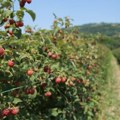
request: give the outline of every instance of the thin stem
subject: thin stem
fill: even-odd
[[[26,85],[24,86],[22,86],[14,88],[1,92],[0,94],[2,94],[16,90],[26,87]],[[36,82],[33,84],[31,85],[34,85],[40,82]]]
[[[23,88],[24,87],[26,86],[21,86],[19,87],[14,88],[1,92],[1,94],[2,94],[13,91],[19,89]]]

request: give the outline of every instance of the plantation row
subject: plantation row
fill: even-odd
[[[101,91],[101,85],[104,85],[105,83],[106,74],[103,73],[106,69],[106,65],[102,64],[106,59],[106,55],[105,50],[102,50],[102,47],[96,43],[96,40],[91,39],[85,37],[81,37],[77,29],[67,29],[71,26],[70,20],[67,16],[64,20],[54,15],[55,19],[51,30],[40,30],[35,32],[28,26],[25,31],[26,33],[22,35],[21,29],[24,25],[23,17],[27,12],[35,21],[35,13],[25,7],[26,4],[30,4],[33,0],[17,0],[19,6],[17,10],[14,10],[14,5],[16,1],[0,0],[0,26],[4,26],[3,27],[5,31],[1,31],[0,36],[0,119],[7,120],[93,120],[98,118],[101,110],[101,103],[103,91]]]
[[[37,119],[46,120],[69,120],[93,120],[99,111],[99,102],[101,94],[97,89],[99,86],[97,81],[102,78],[100,65],[98,64],[100,57],[98,53],[98,46],[95,41],[87,42],[76,37],[77,33],[68,33],[60,29],[57,31],[39,31],[32,36],[27,35],[24,39],[16,40],[12,40],[1,41],[0,44],[1,45],[0,50],[0,89],[1,97],[0,95],[1,108],[1,118],[8,118],[14,120],[23,120],[32,119],[39,120]],[[54,32],[55,32],[55,36],[53,37]]]

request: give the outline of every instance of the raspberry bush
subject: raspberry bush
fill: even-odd
[[[16,37],[9,37],[9,39],[2,37],[0,43],[0,104],[1,102],[0,111],[0,115],[1,119],[18,120],[25,120],[29,119],[34,120],[94,120],[95,116],[99,111],[99,106],[100,94],[97,89],[98,85],[97,83],[97,79],[101,79],[100,66],[98,63],[99,58],[98,51],[98,46],[94,40],[89,42],[82,38],[81,39],[77,30],[69,30],[70,25],[70,20],[67,16],[64,20],[55,16],[55,20],[53,24],[52,30],[40,30],[34,33],[30,34],[24,34],[21,39],[18,40],[20,34],[13,34],[18,36]],[[22,19],[23,21],[24,11],[28,12],[34,20],[35,14],[25,8],[25,4],[30,4],[32,0],[19,0],[20,9],[16,12],[10,10],[13,6],[13,1],[5,1],[0,1],[0,5],[3,9],[0,10],[0,12],[5,11],[5,14],[1,14],[1,24],[4,25],[7,32],[7,34],[13,35],[12,31],[16,30],[21,31],[20,28],[24,25]]]

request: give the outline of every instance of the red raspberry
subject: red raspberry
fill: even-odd
[[[11,60],[8,61],[8,66],[11,67],[15,66],[14,65],[14,62]]]
[[[19,112],[19,108],[17,107],[13,107],[11,110],[11,114],[14,115],[15,115]]]
[[[3,56],[5,52],[5,51],[1,46],[0,48],[0,56]]]
[[[28,70],[27,73],[28,76],[31,76],[33,74],[33,70]]]
[[[61,82],[61,78],[59,77],[58,76],[55,80],[56,83],[60,83]]]
[[[7,108],[2,111],[2,116],[8,116],[10,113],[10,109]]]
[[[45,93],[46,98],[47,97],[49,97],[53,94],[49,91]]]

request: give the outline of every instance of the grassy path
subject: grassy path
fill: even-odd
[[[117,64],[116,59],[114,58],[111,63],[113,67],[112,71],[113,70],[112,72],[113,72],[113,78],[115,80],[116,84],[115,84],[115,87],[114,89],[116,94],[116,100],[115,101],[114,109],[113,110],[115,110],[113,111],[114,112],[114,116],[116,116],[116,120],[120,120],[120,68],[119,65]],[[113,98],[113,99],[115,99]],[[115,112],[114,111],[115,111]]]
[[[104,94],[103,104],[102,109],[103,107],[102,113],[100,119],[101,120],[120,120],[120,69],[118,64],[117,63],[116,59],[113,57],[112,57],[110,69],[109,68],[108,75],[109,75],[107,79],[108,80],[108,84],[105,87],[105,96]]]

